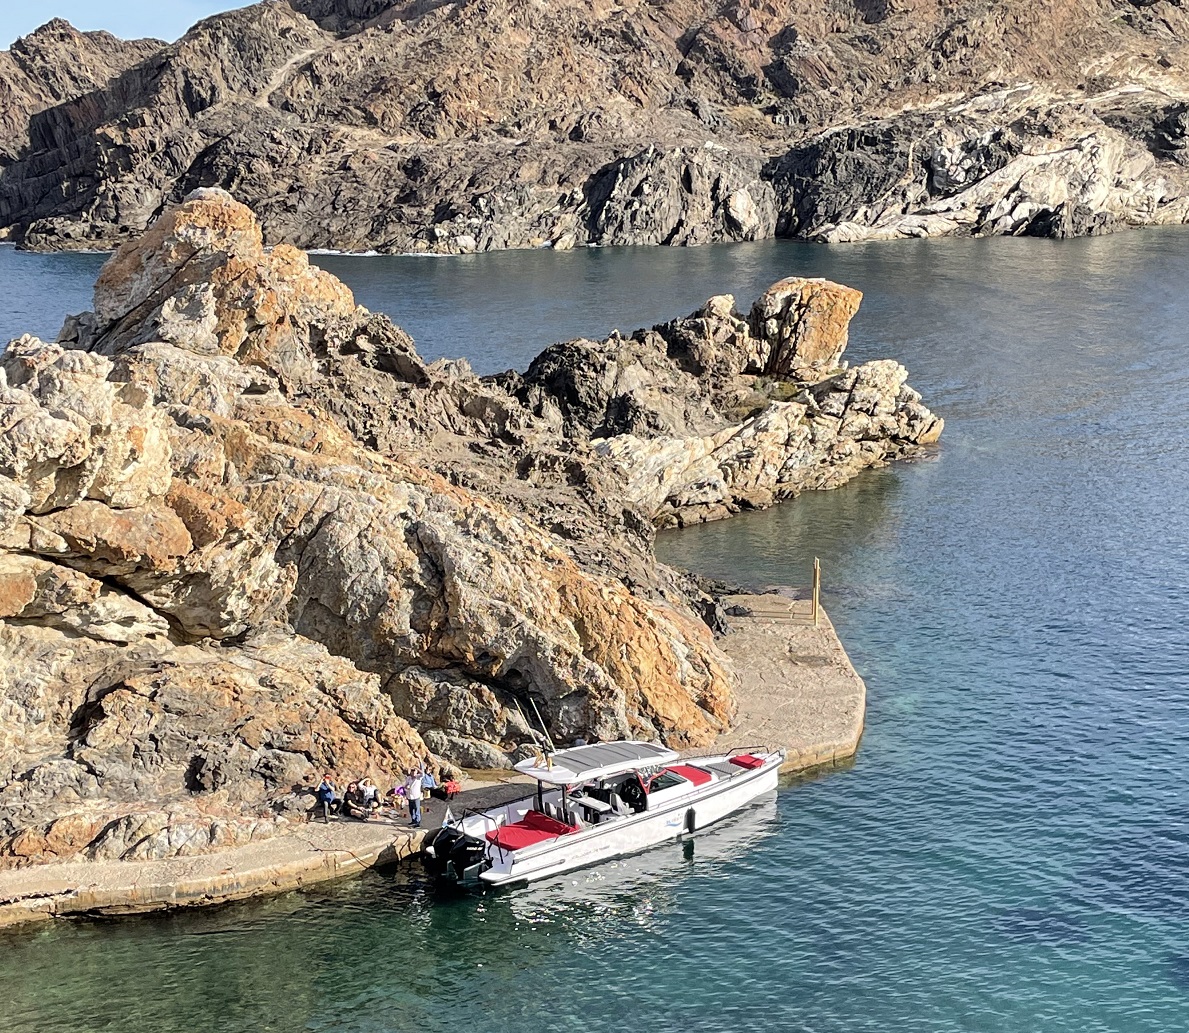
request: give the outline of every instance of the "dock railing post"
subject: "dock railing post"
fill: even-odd
[[[814,562],[812,597],[812,617],[815,628],[819,622],[820,588],[821,584],[821,575],[820,560],[815,557]]]

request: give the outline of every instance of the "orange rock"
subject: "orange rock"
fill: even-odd
[[[134,570],[167,571],[175,569],[179,560],[192,550],[193,543],[185,524],[170,508],[156,503],[131,509],[117,510],[99,502],[85,500],[71,507],[43,516],[29,518],[38,532],[59,537],[62,543],[56,550],[48,541],[39,551],[60,554],[79,561],[86,567],[99,567],[106,573],[128,573]]]
[[[195,547],[202,548],[222,538],[229,527],[239,529],[246,527],[251,515],[245,507],[226,496],[218,497],[175,478],[166,497],[166,503],[180,517],[189,533]]]
[[[22,570],[12,572],[0,570],[0,619],[19,616],[34,598],[37,592],[37,580],[31,572]]]
[[[760,343],[760,353],[753,357],[757,368],[752,371],[775,377],[817,381],[836,368],[848,342],[848,326],[861,304],[862,292],[824,279],[788,277],[770,286],[753,305],[749,318],[752,334]]]

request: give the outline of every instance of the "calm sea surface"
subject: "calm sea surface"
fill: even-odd
[[[476,899],[435,901],[413,871],[191,916],[49,927],[0,936],[0,1027],[5,1033],[321,1031],[690,1031],[1166,1033],[1189,1030],[1189,290],[1189,233],[1159,231],[1082,241],[943,241],[832,248],[775,242],[684,251],[626,249],[425,259],[323,257],[318,260],[415,335],[425,356],[466,355],[481,372],[521,365],[552,339],[632,328],[693,310],[709,294],[732,290],[745,304],[781,274],[825,275],[862,288],[867,297],[852,330],[851,362],[893,355],[948,424],[937,453],[770,511],[661,537],[660,553],[674,563],[760,585],[803,585],[820,556],[826,603],[869,690],[868,730],[853,768],[789,786],[734,826],[548,887]],[[98,256],[28,256],[0,247],[0,341],[24,329],[53,336],[66,312],[86,307]]]

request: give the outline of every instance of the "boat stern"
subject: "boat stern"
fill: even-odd
[[[481,885],[480,876],[490,865],[484,841],[468,834],[453,826],[447,824],[428,837],[421,850],[420,858],[424,868],[437,884],[444,886],[472,887]]]

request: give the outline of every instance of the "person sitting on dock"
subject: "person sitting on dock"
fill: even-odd
[[[379,790],[374,781],[368,777],[364,777],[359,784],[359,788],[364,804],[370,812],[377,812],[380,808]]]
[[[340,813],[357,820],[366,821],[371,817],[371,810],[368,806],[357,782],[351,782],[348,787],[340,808]]]
[[[407,804],[405,787],[403,781],[390,789],[386,795],[386,806],[389,817],[400,819],[407,813]]]
[[[336,787],[329,774],[325,774],[315,790],[315,807],[313,813],[320,809],[322,813],[324,823],[328,823],[331,814],[338,810],[340,799]]]
[[[428,757],[425,762],[421,765],[423,793],[423,799],[432,796],[432,791],[437,788],[438,784],[436,779],[431,769],[431,765]]]

